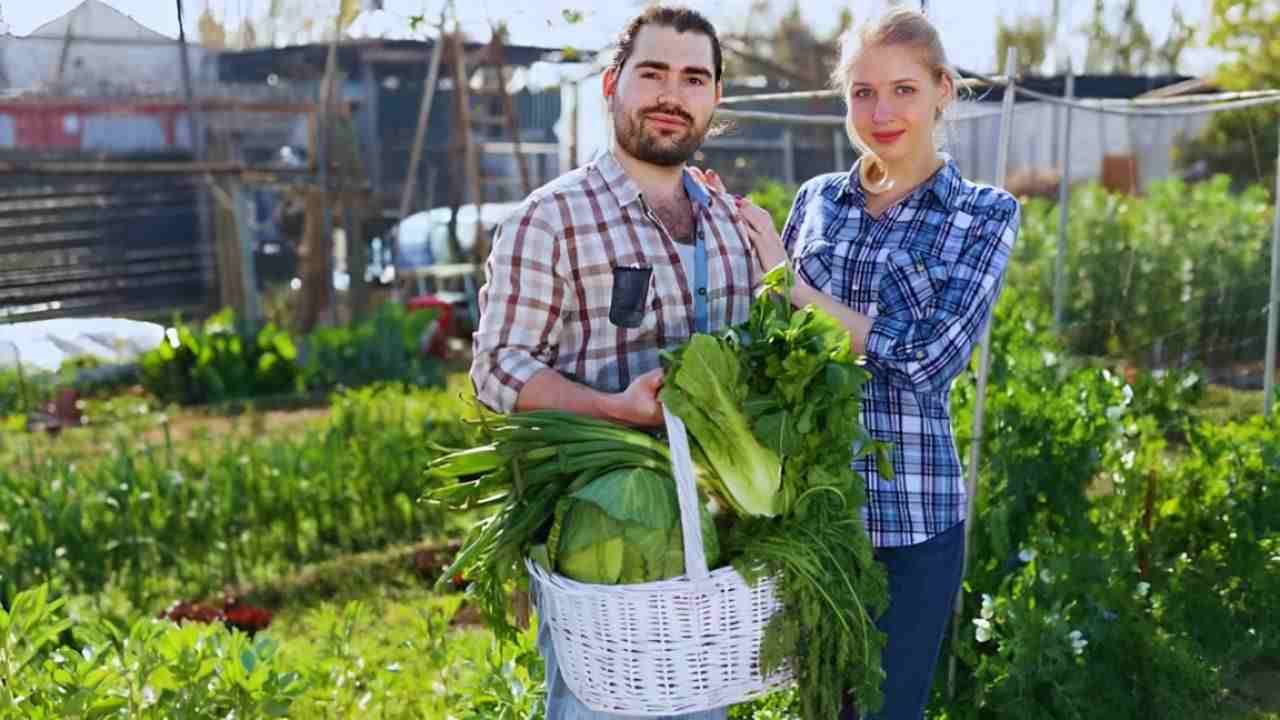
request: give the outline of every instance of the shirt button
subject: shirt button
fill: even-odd
[[[707,292],[706,288],[704,287],[699,287],[697,290],[697,294],[701,296],[705,296]]]
[[[924,360],[926,356],[925,352],[921,350],[922,351],[917,351],[916,356],[917,360]]]
[[[918,272],[924,272],[925,268],[924,264],[921,262],[916,263],[916,268]]]

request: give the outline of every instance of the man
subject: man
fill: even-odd
[[[683,343],[695,330],[710,331],[746,320],[758,271],[731,196],[707,190],[684,168],[707,134],[721,91],[722,54],[714,28],[702,15],[687,9],[652,7],[631,21],[620,36],[616,53],[602,80],[617,143],[612,151],[534,192],[496,231],[480,299],[481,319],[474,337],[473,385],[482,403],[499,412],[559,409],[641,427],[661,426],[659,350]],[[547,664],[547,720],[619,718],[587,710],[564,685],[544,625],[538,641]],[[707,720],[725,717],[721,710],[680,717]]]

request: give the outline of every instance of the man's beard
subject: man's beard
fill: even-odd
[[[709,123],[699,128],[687,112],[670,106],[652,106],[631,114],[615,109],[612,114],[617,142],[627,153],[639,160],[655,165],[669,167],[683,164],[696,153],[706,136]],[[643,128],[644,117],[651,113],[662,113],[679,117],[689,124],[687,132],[683,137],[660,135]]]

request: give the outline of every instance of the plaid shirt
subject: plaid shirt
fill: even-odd
[[[740,226],[733,200],[728,194],[710,193],[685,173],[685,188],[696,214],[696,230],[707,245],[707,288],[692,289],[693,269],[684,267],[677,246],[611,152],[604,155],[537,190],[497,228],[486,268],[487,280],[479,295],[480,321],[473,338],[471,378],[479,400],[497,412],[510,412],[524,384],[541,370],[551,367],[570,379],[606,392],[621,392],[636,377],[659,366],[659,350],[684,343],[694,333],[694,292],[706,292],[710,331],[746,320],[758,273],[744,229]],[[609,319],[614,267],[652,267],[646,308],[640,327],[632,329],[616,326]]]
[[[905,199],[876,218],[864,211],[867,199],[857,179],[857,166],[849,173],[834,173],[812,179],[799,190],[782,238],[802,277],[818,289],[873,320],[864,355],[873,379],[865,386],[863,421],[874,439],[891,443],[894,479],[888,482],[878,473],[874,458],[859,458],[853,467],[867,480],[868,498],[865,519],[874,544],[881,547],[919,544],[961,522],[966,514],[966,489],[951,425],[949,398],[952,381],[967,365],[1001,289],[1010,252],[1019,228],[1020,210],[1016,199],[1002,190],[965,181],[949,157],[941,169]]]

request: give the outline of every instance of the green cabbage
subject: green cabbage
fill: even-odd
[[[671,578],[684,574],[684,553],[677,494],[672,477],[644,468],[625,468],[605,473],[562,500],[557,509],[555,522],[548,540],[548,559],[558,573],[577,581],[596,584],[634,584]],[[719,555],[718,539],[710,515],[703,510],[701,516],[703,539],[709,566],[714,567]]]

